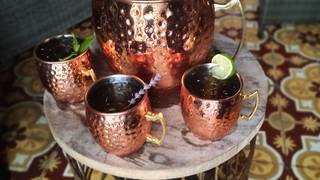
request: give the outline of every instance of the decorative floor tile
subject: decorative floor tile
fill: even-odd
[[[25,59],[21,61],[15,66],[14,71],[17,77],[14,83],[14,87],[15,86],[23,88],[26,94],[32,97],[38,98],[42,98],[44,92],[44,88],[40,80],[36,66],[36,61],[31,54],[29,56],[25,57]]]
[[[306,25],[302,24],[294,26],[290,25],[284,25],[280,30],[276,31],[274,36],[277,41],[285,46],[287,52],[296,53],[297,53],[307,58],[317,61],[319,61],[320,57],[320,50],[319,52],[320,46],[320,26],[319,24],[313,25]]]
[[[292,167],[286,166],[284,172],[280,178],[278,179],[289,180],[297,180],[295,179],[302,180],[318,180],[320,177],[320,169],[318,168],[312,168],[296,167]]]
[[[39,103],[31,102],[24,102],[13,105],[4,112],[3,119],[6,124],[1,124],[1,142],[10,170],[20,172],[27,172],[35,158],[40,156],[45,153],[52,148],[55,143],[48,127],[47,120],[44,115],[42,111],[42,107]]]
[[[293,174],[293,176],[296,177],[295,179],[313,180],[315,180],[320,179],[320,171],[319,164],[316,165],[318,166],[314,168],[298,167],[292,167],[290,170],[292,171],[287,173]]]
[[[215,20],[216,27],[215,32],[218,32],[223,34],[238,42],[241,38],[242,32],[241,16],[229,15],[228,16],[224,16],[220,18]],[[245,39],[244,46],[250,50],[258,50],[260,49],[260,45],[267,40],[267,36],[261,39],[257,37],[258,25],[257,21],[246,21],[245,27],[246,29]]]
[[[320,24],[314,25],[275,25],[267,26],[261,39],[257,37],[258,23],[258,12],[259,0],[242,0],[247,21],[246,26],[246,39],[245,46],[256,56],[269,79],[269,97],[265,121],[257,137],[257,144],[250,172],[250,179],[320,179],[320,72]],[[0,108],[1,144],[5,151],[1,149],[0,154],[3,157],[0,162],[0,169],[5,170],[10,179],[32,179],[36,180],[57,179],[61,180],[73,179],[73,174],[59,147],[54,142],[41,109],[43,88],[37,76],[36,68],[31,49],[19,56],[15,66],[1,71],[0,82]],[[216,31],[238,41],[241,37],[242,29],[238,8],[234,8],[230,11],[216,14]],[[73,32],[79,36],[84,37],[92,33],[92,20],[88,19],[76,26],[71,28],[66,32]],[[104,177],[100,172],[94,172],[91,178],[114,180],[113,176]],[[220,3],[225,3],[230,0],[219,0]]]
[[[245,10],[248,11],[246,10],[256,11],[256,12],[258,11],[259,1],[260,0],[242,0],[241,2],[243,5]]]
[[[69,177],[63,177],[63,173],[65,168],[67,165],[67,161],[65,160],[63,155],[60,149],[56,144],[54,147],[50,149],[47,153],[35,159],[27,173],[17,172],[11,175],[10,179],[21,179],[42,180],[54,179],[65,180],[70,180],[74,178]]]
[[[320,169],[320,135],[318,136],[301,135],[302,148],[296,151],[292,157],[291,160],[292,158],[291,164],[296,174],[299,174],[299,169],[296,168]]]
[[[72,166],[71,168],[70,164],[67,164],[63,172],[63,175],[61,176],[68,178],[68,177],[73,178],[74,178],[74,173],[73,175]]]
[[[250,179],[279,179],[279,177],[283,174],[284,168],[284,163],[282,158],[280,154],[271,146],[267,143],[267,139],[271,137],[267,137],[265,131],[261,131],[257,134],[257,138],[255,150],[249,174]]]
[[[265,121],[261,129],[261,132],[265,133],[266,138],[265,140],[267,144],[271,147],[280,155],[282,160],[281,163],[284,164],[286,156],[285,141],[285,139],[283,135],[284,129],[281,116],[281,109],[285,107],[287,102],[284,97],[285,96],[282,96],[280,91],[275,88],[268,98],[267,108],[265,117]]]
[[[283,173],[279,178],[279,179],[284,180],[295,180],[299,179],[293,172],[291,168],[289,166],[285,166]],[[305,179],[300,179],[303,180],[307,180]]]
[[[289,74],[281,83],[281,91],[292,100],[293,100],[295,105],[295,109],[300,112],[310,112],[314,115],[320,118],[320,77],[320,63],[310,63],[301,68],[289,68]]]
[[[93,32],[93,31],[91,19],[88,19],[84,21],[74,27],[68,29],[67,32],[72,33],[73,33],[77,36],[81,38],[84,38],[94,33]]]

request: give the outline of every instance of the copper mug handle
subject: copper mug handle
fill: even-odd
[[[90,76],[95,83],[96,79],[96,76],[93,70],[94,69],[89,68],[91,69],[85,70],[81,70],[82,75],[85,76]]]
[[[239,52],[243,45],[245,37],[246,32],[245,27],[246,21],[245,16],[242,5],[240,1],[241,0],[230,0],[229,2],[223,5],[221,4],[214,4],[215,12],[223,11],[228,10],[238,5],[241,13],[242,23],[242,32],[240,41],[234,54],[232,57],[232,59],[236,59],[237,56]]]
[[[257,98],[255,100],[255,104],[250,114],[249,115],[245,115],[241,114],[240,117],[242,119],[247,121],[251,120],[255,113],[256,113],[258,106],[260,103],[260,99],[259,94],[257,90],[253,91],[252,93],[246,94],[241,95],[243,96],[243,100],[251,99],[253,97]]]
[[[160,138],[157,137],[151,134],[148,134],[147,137],[147,141],[155,144],[160,145],[163,143],[164,138],[166,134],[166,121],[162,113],[160,111],[159,113],[147,112],[145,116],[147,120],[148,121],[155,122],[159,121],[161,123],[162,129],[162,134]]]

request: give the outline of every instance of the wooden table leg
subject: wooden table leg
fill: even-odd
[[[93,169],[84,165],[73,158],[66,153],[64,151],[63,153],[67,160],[69,164],[70,165],[74,175],[74,178],[77,180],[90,180],[93,170]]]
[[[239,152],[239,153],[232,158],[217,167],[216,168],[216,172],[218,172],[215,176],[215,180],[220,179],[230,179],[235,180],[235,179],[239,180],[243,180],[248,179],[249,172],[253,157],[255,148],[256,140],[256,136],[255,136],[247,147]]]
[[[201,173],[191,176],[174,179],[171,180],[217,180],[221,179],[226,180],[224,179],[231,180],[243,180],[248,179],[248,176],[253,157],[255,148],[256,141],[256,137],[254,137],[246,148],[248,148],[241,151],[236,155],[232,158],[217,167]],[[80,180],[90,180],[92,176],[94,170],[88,167],[77,161],[67,154],[65,152],[64,154],[69,163],[72,168],[74,175],[75,179]],[[99,179],[103,180],[107,180],[109,176],[106,174],[102,173]],[[117,180],[129,180],[129,179],[112,176]]]

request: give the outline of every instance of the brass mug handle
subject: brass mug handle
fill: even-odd
[[[82,75],[85,76],[90,76],[94,82],[95,80],[96,82],[96,76],[93,70],[94,69],[89,68],[91,69],[85,70],[81,70]]]
[[[248,115],[242,115],[241,113],[240,118],[247,121],[251,120],[255,113],[256,113],[258,106],[260,103],[260,99],[259,94],[257,90],[253,91],[252,93],[248,94],[241,95],[243,96],[243,100],[251,99],[252,97],[256,97],[255,105],[254,106],[252,112]]]
[[[151,134],[148,134],[146,138],[147,138],[147,141],[155,144],[160,145],[163,143],[164,138],[166,134],[166,121],[162,113],[160,111],[159,113],[147,112],[147,114],[145,116],[147,120],[148,121],[155,122],[159,121],[161,123],[162,129],[162,134],[160,139]]]
[[[215,12],[217,12],[231,9],[232,8],[237,5],[238,5],[241,13],[242,25],[242,32],[240,41],[234,54],[232,57],[232,59],[236,59],[237,56],[239,52],[243,45],[245,37],[246,31],[245,25],[246,23],[245,15],[243,9],[242,5],[240,1],[241,0],[230,0],[229,2],[223,5],[221,4],[214,4]]]

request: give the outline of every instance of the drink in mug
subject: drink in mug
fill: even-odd
[[[132,103],[130,101],[138,91],[144,88],[144,83],[142,80],[135,76],[117,74],[102,78],[95,82],[89,89],[85,97],[86,115],[86,120],[91,133],[98,144],[108,152],[119,156],[123,156],[131,153],[139,149],[147,141],[160,145],[163,141],[166,133],[166,122],[161,112],[159,113],[152,112],[147,92],[146,92]],[[152,122],[155,122],[160,121],[162,128],[162,134],[160,138],[154,136],[150,133]]]
[[[186,124],[193,134],[202,139],[207,140],[219,140],[229,133],[235,125],[239,117],[246,120],[250,120],[256,111],[259,103],[259,96],[257,91],[254,91],[246,96],[243,92],[243,82],[241,76],[237,74],[225,80],[218,80],[212,76],[212,69],[215,68],[213,64],[209,63],[210,64],[199,65],[185,72],[182,78],[182,84],[180,96],[183,117]],[[240,115],[243,100],[247,99],[252,97],[256,97],[256,102],[251,113],[248,115]]]

